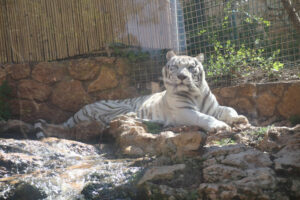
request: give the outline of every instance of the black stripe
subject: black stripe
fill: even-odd
[[[182,109],[186,109],[195,110],[195,107],[191,106],[180,106],[182,107],[178,107],[176,108]]]
[[[90,118],[94,116],[90,116],[90,115],[85,108],[82,108],[82,113],[85,117]]]
[[[179,92],[181,93],[177,93],[177,95],[188,99],[189,100],[193,103],[194,103],[194,99],[192,98],[190,98],[192,97],[187,94],[189,93]]]
[[[202,111],[202,110],[205,104],[207,99],[210,94],[210,90],[203,99],[201,105],[201,106],[199,110],[200,110],[201,113]]]
[[[215,103],[213,102],[211,102],[210,106],[208,108],[204,113],[208,114],[210,110]]]

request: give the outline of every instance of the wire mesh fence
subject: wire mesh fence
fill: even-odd
[[[161,70],[166,61],[165,56],[167,50],[172,49],[178,53],[194,56],[200,53],[205,53],[205,60],[204,65],[210,87],[227,86],[247,82],[260,82],[290,79],[299,79],[300,63],[300,37],[299,28],[291,18],[290,10],[298,20],[300,25],[300,3],[296,0],[150,0],[137,0],[111,1],[105,0],[55,1],[51,3],[45,0],[41,0],[34,2],[27,0],[23,2],[8,0],[0,0],[0,28],[0,59],[1,63],[30,61],[49,61],[57,59],[64,59],[74,56],[106,53],[107,48],[113,49],[113,55],[120,56],[118,44],[123,44],[128,50],[124,55],[131,59],[133,64],[131,75],[132,84],[138,88],[149,88],[149,82],[161,82]],[[282,2],[290,3],[291,10],[286,9]]]
[[[180,0],[177,7],[183,10],[184,30],[179,33],[179,37],[182,39],[186,38],[185,46],[180,47],[182,53],[186,53],[190,55],[195,55],[199,53],[204,53],[206,58],[205,65],[208,80],[212,87],[230,85],[245,82],[260,82],[289,79],[299,79],[300,51],[300,37],[296,27],[291,21],[289,14],[282,4],[282,0],[229,0],[225,1],[217,0]],[[298,1],[291,1],[295,14],[299,16],[300,10],[300,5]],[[184,44],[183,41],[179,44]]]
[[[173,48],[180,54],[185,54],[194,56],[200,53],[204,53],[206,58],[204,64],[209,84],[212,88],[216,87],[234,85],[242,83],[252,82],[256,83],[283,80],[300,79],[300,35],[292,21],[289,17],[289,13],[284,7],[281,0],[177,0],[173,1],[173,12],[175,13],[177,34],[173,40],[176,40],[177,46]],[[134,79],[138,86],[143,87],[147,85],[142,82],[157,81],[160,76],[160,70],[165,61],[164,55],[156,55],[149,64],[137,68]],[[300,3],[297,1],[291,1],[291,5],[294,10],[296,15],[300,16]],[[161,51],[163,54],[167,51]]]

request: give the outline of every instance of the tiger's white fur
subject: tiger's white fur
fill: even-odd
[[[167,62],[162,71],[164,83],[166,90],[162,92],[136,98],[121,100],[113,100],[99,101],[85,106],[66,122],[63,125],[70,128],[76,124],[83,121],[93,121],[91,120],[101,121],[107,124],[113,119],[119,115],[128,113],[135,112],[139,118],[144,119],[151,120],[162,123],[165,125],[191,125],[198,126],[207,131],[216,131],[222,129],[230,129],[229,125],[236,122],[248,123],[247,118],[240,115],[232,108],[219,105],[215,97],[212,93],[205,79],[205,74],[201,62],[203,62],[203,53],[196,57],[184,56],[178,56],[172,51],[167,52]]]

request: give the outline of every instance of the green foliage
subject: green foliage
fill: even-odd
[[[11,90],[7,82],[8,81],[4,81],[0,86],[0,120],[8,120],[10,118],[11,114],[11,110],[8,102],[10,98]]]
[[[110,49],[112,49],[114,55],[117,56],[123,57],[127,58],[130,62],[134,63],[140,61],[144,61],[150,58],[150,54],[147,52],[145,52],[140,49],[129,49],[131,48],[123,44],[119,43],[114,43],[109,45]]]
[[[243,44],[238,48],[229,40],[227,40],[225,45],[222,45],[220,41],[214,40],[213,42],[214,46],[214,50],[215,54],[211,55],[208,61],[208,65],[207,72],[208,77],[217,76],[225,76],[229,75],[233,77],[246,76],[252,71],[259,68],[265,73],[270,76],[276,71],[278,71],[283,68],[283,64],[275,59],[280,52],[280,50],[274,51],[271,57],[266,58],[264,55],[264,48],[258,49],[248,48]]]
[[[191,43],[187,46],[191,54],[196,54],[200,52],[206,52],[208,59],[206,59],[207,73],[208,78],[217,76],[222,77],[247,77],[253,71],[259,70],[270,77],[274,77],[274,72],[278,71],[283,68],[283,64],[276,58],[283,53],[277,46],[274,51],[274,46],[271,42],[268,34],[271,22],[262,17],[253,15],[249,11],[249,4],[245,2],[229,0],[224,4],[223,15],[210,16],[204,15],[198,15],[202,19],[197,19],[204,22],[200,24],[196,24],[190,19],[186,20],[190,30],[194,30],[196,31],[191,31],[187,34],[187,38]],[[197,4],[197,1],[192,0],[189,4]]]
[[[236,144],[236,141],[235,141],[230,138],[226,138],[222,139],[218,141],[214,141],[214,143],[220,146],[231,145],[232,144]]]
[[[253,130],[255,131],[250,132],[250,134],[256,137],[258,141],[261,141],[263,138],[266,133],[267,135],[267,133],[270,128],[269,126],[265,127],[259,127],[258,130]]]
[[[146,125],[148,132],[149,132],[153,134],[159,134],[163,129],[163,125],[155,122],[148,121],[144,121],[142,122]]]

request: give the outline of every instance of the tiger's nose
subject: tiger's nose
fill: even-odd
[[[183,74],[180,74],[176,76],[181,80],[183,80],[187,78],[187,76]]]

